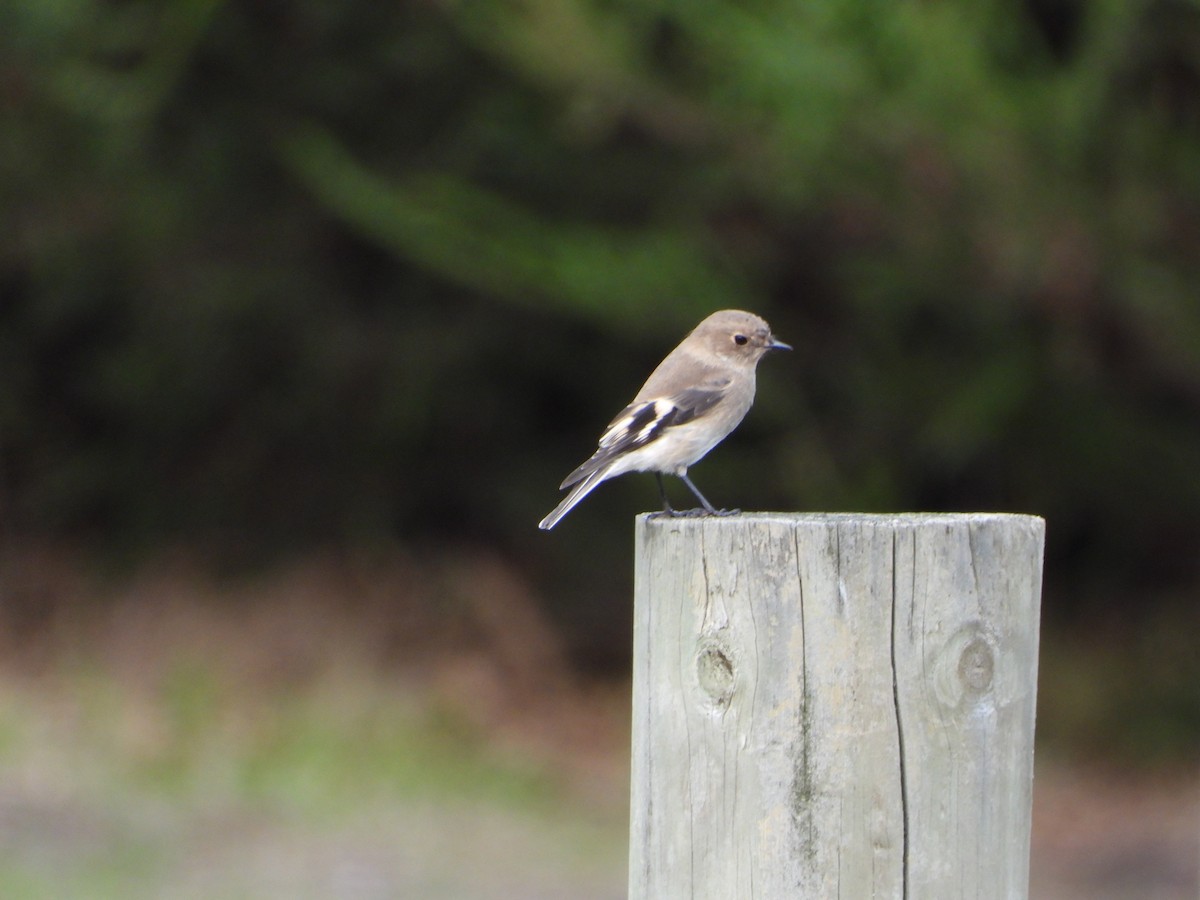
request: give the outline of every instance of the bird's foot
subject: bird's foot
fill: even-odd
[[[698,507],[685,510],[678,510],[670,508],[650,514],[650,518],[699,518],[711,516],[724,517],[741,514],[741,509],[729,509],[711,510]]]

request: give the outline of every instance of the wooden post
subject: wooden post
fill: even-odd
[[[637,518],[636,543],[630,899],[781,900],[785,898],[1023,898],[1027,896],[1038,635],[1044,521],[1037,517],[993,514],[747,514],[726,518]]]

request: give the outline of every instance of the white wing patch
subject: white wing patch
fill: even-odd
[[[656,400],[653,404],[654,413],[651,419],[640,429],[635,438],[635,443],[640,444],[648,440],[668,415],[676,412],[677,408],[674,403],[668,400]]]
[[[628,442],[635,446],[645,443],[662,424],[665,419],[677,410],[675,403],[668,399],[658,399],[629,407],[624,414],[614,421],[598,442],[599,448],[603,449],[618,443]]]

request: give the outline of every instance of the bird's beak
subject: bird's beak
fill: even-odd
[[[776,339],[773,336],[767,347],[768,350],[793,350],[792,346]]]

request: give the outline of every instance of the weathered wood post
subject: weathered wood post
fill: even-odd
[[[636,543],[630,900],[833,898],[1023,898],[1027,896],[1039,611],[1044,522],[1038,517],[996,514],[749,514],[726,518],[677,519],[638,517]]]

